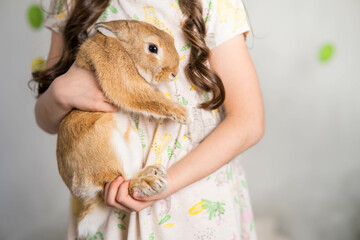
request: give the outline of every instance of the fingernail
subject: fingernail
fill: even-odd
[[[116,177],[116,181],[122,181],[123,179],[120,175],[117,179]]]
[[[136,198],[141,196],[141,194],[137,191],[136,190],[133,194],[134,197]]]

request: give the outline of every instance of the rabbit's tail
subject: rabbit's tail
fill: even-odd
[[[99,196],[96,196],[95,198],[88,200],[84,201],[83,209],[80,213],[78,219],[78,223],[77,228],[78,232],[78,236],[80,239],[95,235],[101,225],[105,222],[109,212],[109,208],[104,204],[104,200]]]

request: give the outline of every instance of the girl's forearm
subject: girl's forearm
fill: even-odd
[[[209,175],[224,165],[238,155],[258,142],[262,138],[264,131],[263,121],[256,122],[252,122],[248,119],[240,118],[233,116],[227,116],[220,124],[209,136],[185,157],[176,163],[168,169],[169,180],[171,185],[168,193],[169,195]]]
[[[50,88],[41,95],[38,99],[35,106],[35,113],[36,121],[39,127],[48,133],[53,134],[57,133],[59,125],[62,119],[70,110],[64,107],[57,101],[52,92],[51,85]]]

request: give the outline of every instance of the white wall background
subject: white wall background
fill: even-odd
[[[266,108],[267,132],[261,143],[244,153],[244,163],[248,179],[259,232],[260,240],[270,240],[270,236],[264,232],[270,224],[282,235],[272,239],[313,240],[360,240],[360,234],[360,43],[360,2],[356,0],[331,1],[317,0],[290,1],[286,0],[244,0],[248,10],[256,37],[250,50],[260,78]],[[58,174],[55,156],[55,137],[43,133],[35,124],[33,110],[35,101],[26,84],[30,77],[30,63],[33,58],[47,55],[50,34],[48,30],[33,31],[27,24],[25,16],[27,7],[37,0],[9,1],[0,0],[0,7],[0,102],[0,240],[64,239],[68,200],[68,193]],[[325,64],[319,62],[318,53],[320,46],[328,41],[336,47],[336,53],[332,60]]]

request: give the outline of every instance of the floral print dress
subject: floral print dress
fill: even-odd
[[[256,236],[253,218],[245,176],[241,166],[239,156],[207,177],[181,190],[167,198],[159,201],[138,213],[127,213],[110,208],[108,218],[94,236],[88,236],[89,240],[113,239],[176,240],[188,239],[255,240]],[[131,114],[133,127],[137,129],[143,146],[143,165],[161,164],[167,168],[184,157],[202,141],[224,118],[224,112],[222,108],[210,111],[198,108],[199,103],[209,100],[211,96],[205,92],[198,92],[186,78],[183,70],[188,61],[190,50],[189,44],[184,37],[180,27],[183,16],[179,6],[178,0],[112,0],[107,8],[100,17],[98,22],[125,19],[133,19],[147,22],[167,32],[174,37],[176,47],[180,57],[180,72],[174,80],[160,85],[159,89],[169,98],[182,104],[188,109],[189,121],[188,125],[181,125],[170,120],[150,120],[139,115]],[[249,29],[244,8],[241,0],[202,0],[205,21],[207,26],[207,33],[206,42],[211,49],[242,33],[247,33]],[[53,0],[51,4],[51,10],[46,22],[46,27],[57,32],[61,33],[67,16],[63,0]],[[75,239],[76,226],[74,222],[76,211],[70,211],[68,239]],[[94,29],[89,29],[90,34],[94,33]]]

